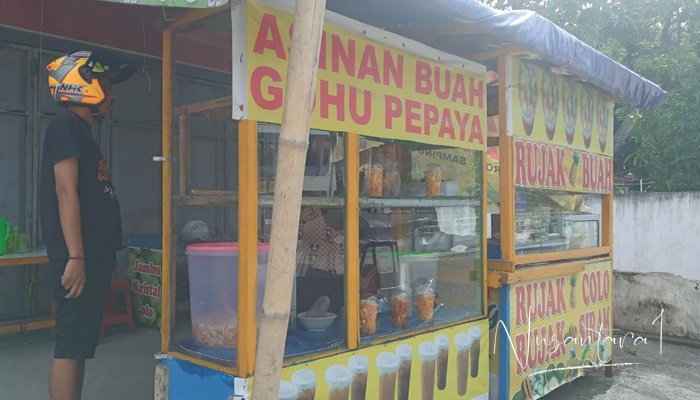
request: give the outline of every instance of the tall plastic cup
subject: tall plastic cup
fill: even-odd
[[[481,328],[474,326],[469,329],[469,334],[473,340],[470,351],[470,367],[471,377],[475,378],[478,376],[479,370],[480,344],[480,340],[482,335]]]
[[[328,400],[349,400],[350,393],[350,389],[353,379],[353,374],[349,367],[342,365],[333,365],[326,370],[325,376],[326,382],[329,388]]]
[[[412,347],[407,344],[399,344],[396,349],[396,353],[400,360],[400,364],[397,378],[398,396],[398,400],[408,400],[410,395],[410,380],[412,365]]]
[[[297,400],[299,392],[298,388],[292,383],[285,381],[281,381],[279,385],[278,400]]]
[[[424,342],[419,345],[418,353],[421,360],[421,388],[422,400],[433,400],[435,388],[436,362],[438,355],[438,348],[432,342]]]
[[[438,349],[437,368],[437,388],[442,391],[446,389],[447,381],[447,374],[449,354],[449,339],[445,334],[441,334],[435,337],[435,344]]]
[[[470,351],[472,344],[472,339],[470,335],[463,333],[459,333],[455,335],[454,343],[457,349],[457,383],[458,395],[462,396],[466,395],[468,378],[469,360]]]
[[[296,385],[299,390],[298,400],[314,400],[316,391],[316,378],[315,374],[312,370],[306,369],[295,371],[292,376],[292,382]]]
[[[376,362],[379,372],[379,400],[395,400],[396,386],[396,377],[399,366],[399,359],[394,353],[384,352],[377,356]]]
[[[365,400],[366,396],[368,369],[369,363],[367,357],[362,355],[355,355],[348,360],[348,365],[353,374],[353,378],[351,390],[351,400]]]

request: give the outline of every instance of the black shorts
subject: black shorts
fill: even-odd
[[[98,343],[102,320],[108,297],[110,284],[116,261],[116,254],[89,258],[85,260],[86,281],[82,295],[74,299],[65,299],[68,291],[61,286],[60,282],[68,260],[51,260],[50,266],[52,281],[52,297],[57,302],[56,317],[56,342],[54,358],[61,359],[76,359],[81,360],[94,358],[96,348]]]

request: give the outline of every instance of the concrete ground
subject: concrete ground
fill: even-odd
[[[120,399],[137,400],[153,400],[153,381],[156,362],[153,355],[160,350],[160,334],[158,329],[137,326],[136,333],[130,334],[125,326],[115,326],[108,329],[107,335],[98,347],[95,359],[87,362],[83,396],[85,400],[99,399],[104,400]],[[53,338],[48,331],[37,331],[20,334],[12,334],[0,336],[0,399],[15,400],[48,400],[48,374],[54,346]]]
[[[588,371],[586,376],[554,391],[543,399],[548,400],[688,400],[700,398],[700,347],[670,343],[669,339],[664,340],[661,355],[658,341],[649,340],[647,344],[633,345],[633,341],[628,339],[622,349],[616,344],[615,363],[640,363],[632,366],[617,367],[613,378],[606,378],[602,369]],[[134,334],[129,334],[123,327],[113,327],[98,349],[96,359],[88,362],[83,398],[87,400],[97,399],[110,400],[114,399],[145,400],[153,399],[154,354],[159,350],[159,330],[140,326]],[[47,384],[49,365],[53,350],[52,336],[46,331],[0,336],[0,399],[37,400],[47,400]]]
[[[586,376],[554,391],[543,399],[548,400],[695,400],[700,399],[700,348],[697,343],[687,344],[671,343],[667,337],[663,342],[649,339],[647,344],[641,343],[635,347],[632,339],[627,339],[623,347],[616,343],[614,363],[640,363],[636,365],[614,367],[614,378],[605,378],[603,369],[588,371]]]

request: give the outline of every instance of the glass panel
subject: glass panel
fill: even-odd
[[[601,195],[587,195],[562,192],[553,192],[538,190],[517,190],[516,195],[515,238],[516,254],[525,254],[540,253],[596,247],[600,246],[601,224]]]
[[[344,346],[345,342],[345,237],[345,135],[340,133],[312,130],[309,137],[309,146],[304,177],[302,206],[299,227],[299,237],[297,247],[296,276],[291,304],[291,316],[284,357],[295,357]],[[272,210],[280,129],[279,125],[259,124],[258,146],[260,207],[259,212],[259,233],[261,242],[267,243],[271,232]],[[264,273],[259,272],[258,306],[260,311],[264,290]]]
[[[238,125],[226,116],[229,106],[218,106],[209,101],[220,98],[223,89],[215,85],[201,85],[185,93],[185,103],[206,109],[199,113],[187,114],[185,119],[174,116],[173,128],[172,201],[172,266],[176,280],[171,295],[175,297],[177,310],[170,327],[173,339],[172,348],[194,356],[230,366],[235,366],[238,346],[238,237],[238,187],[237,183],[238,163]]]
[[[303,192],[305,197],[326,197],[343,198],[345,185],[344,163],[345,153],[345,136],[341,133],[324,131],[311,129],[309,136],[309,146],[306,159],[305,167]],[[277,165],[278,143],[280,132],[280,125],[260,123],[259,128],[259,192],[263,198],[274,193],[275,179]]]
[[[399,198],[414,197],[475,197],[480,190],[477,178],[480,174],[481,169],[477,168],[475,152],[463,149],[440,147],[410,142],[392,142],[362,137],[360,141],[360,196],[365,197],[395,197]]]
[[[367,185],[360,199],[360,303],[362,341],[366,341],[431,325],[438,325],[481,315],[483,298],[482,263],[481,153],[461,149],[438,148],[422,145],[373,140],[371,146],[363,138],[360,155],[361,167],[360,176],[367,175]],[[370,160],[381,159],[380,166],[390,166],[381,170],[381,174]],[[399,184],[400,177],[406,177],[405,181]],[[386,176],[398,172],[398,177]]]

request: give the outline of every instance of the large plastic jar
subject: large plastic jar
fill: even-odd
[[[190,245],[185,249],[188,257],[190,301],[193,339],[196,345],[209,348],[235,348],[237,344],[237,330],[239,255],[238,242],[226,242],[222,243],[206,243]],[[269,244],[261,242],[258,246],[258,270],[257,279],[258,283],[257,306],[261,310],[268,263]]]
[[[238,275],[238,243],[230,242],[226,243],[208,243],[196,244],[187,246],[186,251],[188,258],[190,301],[193,339],[196,345],[209,348],[236,348],[237,342]]]

